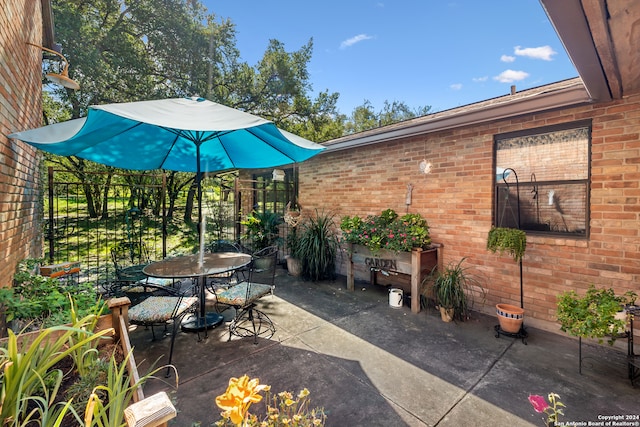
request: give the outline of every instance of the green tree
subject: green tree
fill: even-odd
[[[382,111],[376,112],[373,106],[369,100],[365,100],[363,104],[355,108],[345,125],[345,133],[351,134],[368,130],[407,120],[428,114],[431,110],[431,106],[418,107],[412,110],[405,102],[396,101],[390,102],[385,99]]]
[[[321,142],[415,116],[419,110],[412,111],[402,102],[386,103],[381,113],[376,113],[368,101],[354,111],[350,119],[337,110],[338,93],[325,89],[312,98],[313,89],[308,69],[313,50],[313,38],[295,51],[287,51],[279,40],[271,40],[262,57],[254,66],[240,60],[240,53],[236,46],[236,29],[231,20],[209,15],[199,0],[95,0],[90,2],[73,0],[53,0],[56,38],[71,65],[70,76],[80,83],[81,89],[77,91],[61,88],[52,89],[51,97],[57,103],[52,110],[67,110],[67,117],[52,113],[49,117],[52,121],[85,116],[89,105],[199,95],[219,103],[267,118],[280,127],[316,142]],[[89,171],[99,170],[108,172],[101,183],[95,182],[85,187],[85,194],[92,207],[92,214],[99,215],[110,179],[112,169],[72,157],[52,160],[80,179],[86,179]],[[172,207],[181,189],[190,186],[189,199],[193,199],[193,174],[173,175],[169,179],[169,202]],[[191,217],[190,212],[185,212],[185,221]]]

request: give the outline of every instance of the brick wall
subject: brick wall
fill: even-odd
[[[42,54],[39,49],[25,45],[26,40],[41,45],[42,35],[42,23],[41,2],[31,0],[4,0],[0,9],[0,52],[3,52],[0,69],[0,287],[10,286],[16,263],[25,258],[42,256],[42,248],[40,228],[41,209],[39,181],[39,164],[36,150],[21,142],[7,139],[6,135],[19,130],[41,126],[41,95],[42,91],[41,76],[41,62]]]
[[[640,292],[640,95],[619,101],[560,110],[489,123],[320,155],[300,165],[300,203],[311,212],[315,207],[329,209],[336,214],[336,223],[342,215],[378,214],[383,209],[392,208],[401,214],[407,211],[405,200],[407,185],[413,184],[413,199],[408,211],[421,213],[429,222],[433,241],[444,244],[445,263],[456,262],[462,257],[467,257],[466,263],[484,276],[488,295],[483,311],[494,313],[494,305],[500,302],[520,305],[519,267],[508,257],[489,253],[485,248],[487,234],[492,222],[492,206],[493,140],[495,135],[581,120],[592,120],[592,151],[590,209],[590,239],[528,236],[528,245],[524,260],[524,303],[529,324],[558,331],[555,321],[556,298],[559,293],[572,289],[583,291],[591,284],[615,288],[620,293],[630,289]],[[432,163],[432,172],[428,175],[420,174],[419,163],[423,158]],[[342,275],[346,272],[343,261],[338,267]]]

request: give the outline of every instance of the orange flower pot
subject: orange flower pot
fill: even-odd
[[[513,333],[517,333],[520,331],[524,317],[524,309],[510,304],[496,304],[496,313],[499,321],[500,327],[504,332]]]

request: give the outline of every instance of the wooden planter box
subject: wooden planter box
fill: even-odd
[[[169,420],[173,419],[177,413],[174,406],[165,392],[160,392],[146,398],[141,387],[137,387],[132,397],[133,403],[124,410],[124,416],[129,426],[144,427],[166,427]],[[140,379],[128,334],[128,310],[130,302],[127,297],[115,298],[108,301],[108,306],[112,313],[100,316],[94,332],[111,329],[112,333],[105,336],[118,342],[124,354],[130,354],[127,365],[130,383],[132,386],[138,383]],[[34,331],[18,335],[18,348],[23,349],[31,344],[41,331]],[[65,331],[55,331],[47,338],[55,342]],[[7,341],[7,337],[0,339],[0,345]]]
[[[41,332],[40,330],[23,333],[16,332],[18,348],[22,351],[27,347],[38,337]],[[104,330],[113,328],[114,321],[111,314],[101,315],[99,319],[94,332],[98,332]],[[48,337],[46,341],[52,343],[65,333],[67,331],[61,330],[52,332]],[[115,331],[114,333],[108,334],[103,338],[115,339]],[[0,346],[7,342],[8,338],[6,337],[0,339]],[[73,324],[66,324],[65,326],[71,327]]]
[[[420,285],[425,277],[436,267],[442,269],[442,245],[434,244],[428,249],[415,249],[410,252],[396,252],[385,250],[380,250],[373,253],[365,246],[351,244],[348,249],[349,261],[347,265],[347,289],[353,291],[355,287],[355,265],[360,264],[370,271],[370,280],[372,284],[380,283],[397,285],[408,291],[412,295],[411,302],[411,311],[417,314],[420,310]],[[389,276],[380,275],[381,270],[389,274]]]

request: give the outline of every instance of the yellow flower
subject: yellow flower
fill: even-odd
[[[289,398],[288,397],[285,401],[285,405],[287,406],[291,406],[292,405],[296,402]]]
[[[279,393],[278,392],[278,396],[284,399],[292,399],[292,393],[287,391],[283,391]]]
[[[262,396],[258,394],[269,386],[259,385],[259,378],[250,379],[246,374],[239,378],[231,378],[227,389],[225,393],[216,397],[216,403],[218,407],[228,412],[231,420],[234,424],[239,425],[243,422],[251,404],[262,401]]]
[[[307,397],[310,393],[308,389],[306,388],[304,388],[304,389],[300,391],[298,397],[301,398]]]

